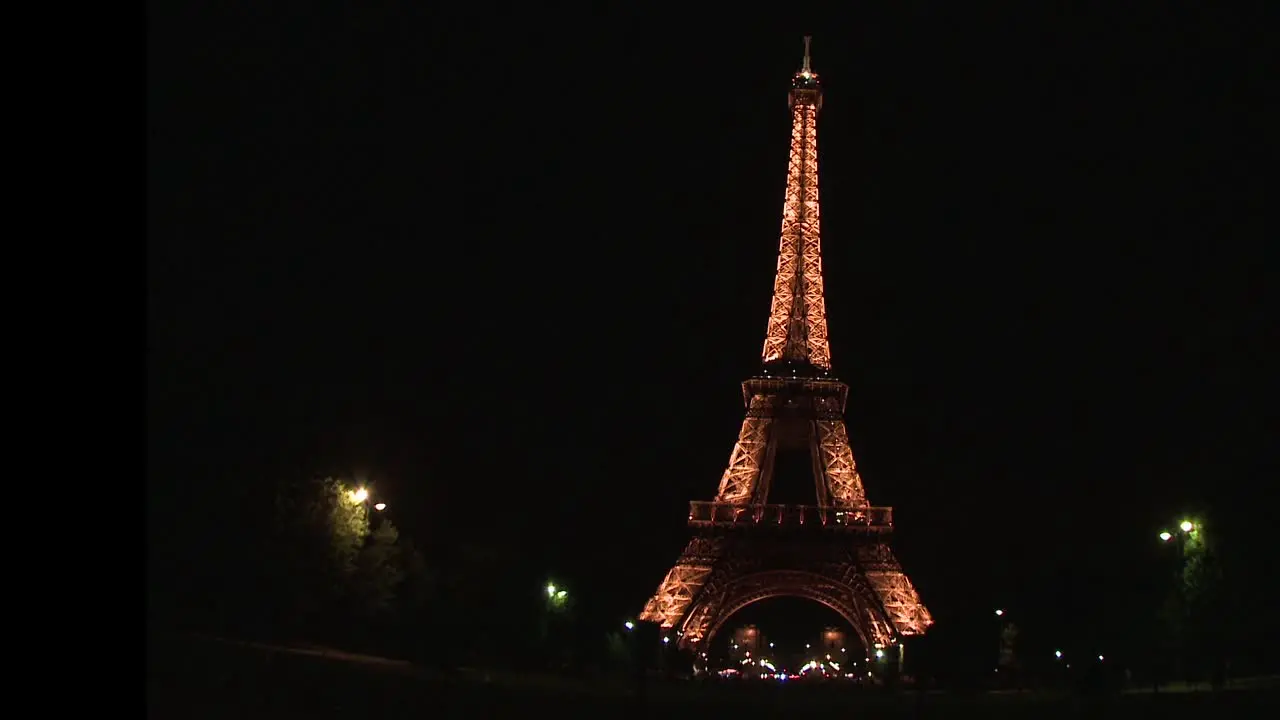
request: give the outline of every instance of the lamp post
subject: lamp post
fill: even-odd
[[[544,588],[544,612],[542,618],[541,638],[547,655],[546,659],[553,667],[562,668],[570,662],[570,649],[568,633],[568,611],[572,597],[568,591],[554,582],[548,582]]]
[[[1168,638],[1173,646],[1171,654],[1176,664],[1175,675],[1181,675],[1186,661],[1191,657],[1187,633],[1198,626],[1199,622],[1192,622],[1192,615],[1196,614],[1204,595],[1212,589],[1206,586],[1210,579],[1207,573],[1207,550],[1202,523],[1188,518],[1183,520],[1173,529],[1162,530],[1158,535],[1161,543],[1176,548],[1176,571],[1174,575],[1174,586],[1165,603]]]
[[[1001,608],[994,609],[994,614],[997,618],[997,658],[996,669],[997,673],[1002,662],[1004,653],[1004,624],[1002,621],[1005,611]]]
[[[1002,668],[1006,671],[1006,675],[1013,674],[1013,680],[1005,680],[1005,682],[1017,682],[1020,686],[1021,680],[1015,654],[1015,645],[1018,629],[1012,621],[1006,619],[1007,612],[1002,608],[998,608],[993,612],[997,618],[998,628],[998,651],[996,673]]]

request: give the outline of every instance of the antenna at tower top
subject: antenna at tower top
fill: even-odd
[[[804,44],[805,48],[802,71],[805,72],[810,72],[810,48],[811,36],[804,36]]]

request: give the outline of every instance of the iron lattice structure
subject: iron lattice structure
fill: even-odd
[[[923,634],[933,620],[888,545],[893,525],[891,508],[870,506],[856,467],[843,418],[849,387],[832,376],[822,278],[818,190],[816,120],[823,101],[817,74],[811,71],[807,37],[803,67],[794,77],[788,99],[792,117],[791,145],[777,268],[760,374],[742,383],[746,415],[714,502],[692,502],[688,521],[695,534],[639,617],[676,633],[681,648],[706,647],[728,617],[750,603],[778,595],[804,596],[832,608],[853,626],[866,648],[891,646],[905,636]],[[806,447],[811,457],[817,504],[813,506],[769,505],[768,501],[777,451]]]

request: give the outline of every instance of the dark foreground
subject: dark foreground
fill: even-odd
[[[811,686],[762,683],[703,686],[685,682],[652,683],[642,699],[632,687],[606,679],[569,680],[545,677],[462,672],[449,677],[405,663],[356,656],[284,651],[208,640],[169,640],[149,642],[147,676],[148,718],[327,719],[458,717],[481,718],[523,717],[550,712],[560,717],[653,718],[828,718],[855,715],[870,718],[1157,718],[1161,719],[1280,717],[1280,692],[1274,688],[1203,693],[1124,694],[1101,697],[1019,694],[892,694],[844,686]]]

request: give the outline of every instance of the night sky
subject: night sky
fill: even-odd
[[[776,258],[788,145],[787,91],[808,32],[826,96],[818,127],[825,278],[834,370],[851,388],[846,422],[871,502],[895,507],[899,558],[940,621],[1011,606],[1066,634],[1114,620],[1129,578],[1155,553],[1155,532],[1183,512],[1209,512],[1244,543],[1269,543],[1275,416],[1267,384],[1276,251],[1267,248],[1262,149],[1277,122],[1261,11],[1214,15],[977,13],[939,3],[930,11],[858,11],[843,18],[701,18],[433,8],[436,4],[247,4],[236,10],[186,3],[150,12],[148,35],[148,475],[153,544],[180,527],[201,527],[210,547],[242,521],[232,511],[212,519],[200,511],[214,495],[267,506],[276,483],[320,473],[370,479],[405,533],[446,547],[452,537],[491,538],[513,567],[544,568],[621,615],[637,612],[685,543],[687,501],[713,497],[743,416],[739,383],[758,369]]]

